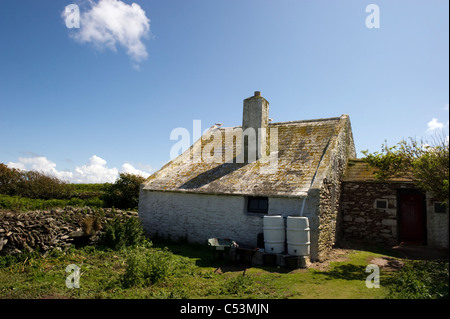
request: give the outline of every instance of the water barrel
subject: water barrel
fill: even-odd
[[[285,233],[284,218],[280,215],[268,215],[263,218],[263,231],[264,236],[265,252],[270,253],[282,253],[285,248]]]
[[[296,256],[306,256],[310,254],[310,234],[309,221],[307,217],[293,216],[288,216],[286,224],[286,234],[287,240],[288,254]]]

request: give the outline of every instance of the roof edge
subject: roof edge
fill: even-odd
[[[205,195],[228,196],[232,196],[249,197],[253,196],[255,197],[288,198],[304,198],[308,197],[308,191],[302,191],[295,194],[289,193],[291,194],[287,194],[261,193],[241,193],[213,192],[207,191],[209,192],[196,191],[181,189],[155,189],[147,188],[144,186],[142,190],[150,192],[176,193],[193,194]]]

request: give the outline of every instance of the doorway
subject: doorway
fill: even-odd
[[[398,227],[399,241],[403,243],[421,245],[426,245],[426,233],[425,198],[423,192],[412,190],[403,190],[398,192]]]

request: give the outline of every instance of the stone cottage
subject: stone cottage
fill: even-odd
[[[430,248],[449,249],[449,220],[448,207],[433,197],[433,193],[420,191],[414,184],[411,178],[407,177],[392,178],[382,182],[376,180],[374,176],[376,170],[360,159],[351,159],[348,163],[348,167],[342,179],[340,226],[338,233],[339,240],[350,242],[358,241],[374,245],[392,246],[402,243],[427,246]]]
[[[191,242],[205,243],[211,237],[231,238],[239,243],[256,246],[263,231],[263,215],[304,216],[309,218],[311,261],[321,260],[336,242],[336,227],[341,189],[341,180],[349,158],[356,158],[355,150],[349,115],[330,118],[273,123],[269,122],[269,102],[256,91],[254,95],[244,100],[242,126],[230,127],[213,126],[185,152],[167,164],[147,179],[141,187],[139,205],[139,215],[147,232],[151,235],[169,236],[173,238],[185,238]]]

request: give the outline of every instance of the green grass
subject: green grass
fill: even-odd
[[[4,195],[0,194],[0,209],[9,210],[19,211],[24,212],[35,210],[45,210],[53,208],[62,208],[67,206],[80,207],[90,206],[91,207],[103,207],[103,202],[99,197],[94,197],[83,199],[79,198],[63,199],[51,199],[47,200],[41,199],[36,199],[26,198],[18,196],[14,196]]]
[[[368,289],[365,284],[365,280],[368,275],[365,271],[369,259],[379,256],[375,254],[361,251],[356,251],[348,255],[349,261],[335,262],[330,264],[328,269],[322,271],[311,268],[298,270],[288,273],[279,273],[261,270],[256,268],[251,269],[248,275],[253,275],[260,278],[259,280],[270,287],[276,294],[282,298],[323,299],[375,299],[384,298],[388,291],[388,285],[390,274],[381,272],[380,276],[381,280],[379,288]]]
[[[382,255],[363,251],[355,251],[349,254],[346,261],[331,263],[328,268],[322,271],[311,269],[300,269],[289,272],[281,268],[271,267],[253,267],[245,270],[242,266],[223,260],[214,259],[207,247],[198,245],[171,244],[165,249],[165,245],[155,245],[151,247],[130,248],[117,251],[90,247],[79,249],[71,249],[65,253],[55,252],[43,258],[36,255],[23,255],[19,257],[0,257],[0,298],[186,298],[250,298],[254,299],[307,298],[342,298],[363,299],[385,298],[388,293],[390,273],[381,272],[381,287],[369,289],[365,286],[365,269],[370,259]],[[64,281],[69,274],[64,271],[69,264],[75,264],[81,267],[80,289],[68,289]],[[153,262],[155,255],[164,259],[163,268],[150,268],[143,266]],[[156,274],[156,280],[142,280],[144,274]],[[128,265],[133,262],[134,268]]]

